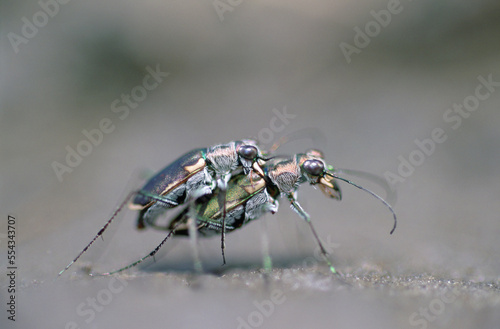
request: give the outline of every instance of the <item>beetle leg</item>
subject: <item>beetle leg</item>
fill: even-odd
[[[221,188],[219,193],[218,196],[219,206],[222,202],[222,209],[223,207],[222,216],[221,239],[221,249],[223,261],[223,262],[222,266],[226,264],[225,255],[225,239],[226,219],[226,214],[227,210],[226,209],[226,194],[227,196],[226,190]]]
[[[221,249],[223,261],[223,265],[227,264],[226,263],[225,254],[225,232],[226,226],[225,222],[226,216],[226,203],[224,200],[223,209],[223,218],[222,223],[221,242]],[[224,191],[224,197],[225,195],[225,189]],[[225,196],[224,198],[225,201]]]
[[[197,217],[195,213],[194,207],[191,206],[189,212],[190,212],[189,217],[187,221],[188,229],[189,233],[189,237],[192,249],[193,254],[194,266],[195,271],[199,273],[202,273],[203,269],[202,268],[202,264],[199,255],[197,245],[197,238],[198,234],[196,217]]]
[[[221,241],[221,249],[223,261],[223,265],[227,264],[226,263],[225,256],[225,237],[226,221],[225,223],[226,217],[226,191],[229,181],[231,177],[231,173],[222,174],[217,181],[218,186],[220,191],[218,196],[219,206],[222,202],[223,213],[222,214],[222,218]]]
[[[321,241],[312,223],[309,215],[295,199],[294,195],[288,194],[288,199],[291,203],[291,208],[301,217],[307,222],[313,235],[317,242],[320,249],[322,255],[325,261],[329,267],[331,272],[334,274],[338,274],[328,257],[328,254]]]
[[[195,200],[202,196],[211,194],[213,189],[212,190],[211,186],[206,186],[206,185],[192,192],[191,193],[191,199]]]
[[[266,221],[261,221],[262,232],[261,235],[262,251],[263,263],[263,267],[266,274],[270,273],[272,269],[272,260],[269,251],[269,243],[268,232],[267,228]]]
[[[211,176],[209,172],[207,166],[203,171],[205,176],[205,180],[204,181],[206,185],[210,187],[211,190],[213,190],[216,188],[217,184],[216,180]]]
[[[217,186],[222,190],[226,190],[228,185],[229,180],[231,179],[231,173],[224,173],[226,174],[222,174],[218,180],[217,178]]]
[[[251,184],[252,190],[254,188],[253,177],[252,173],[251,171],[248,175],[250,182],[250,186]]]
[[[58,277],[71,267],[71,265],[75,263],[88,249],[99,237],[102,237],[102,235],[107,228],[116,217],[118,214],[122,209],[136,193],[139,193],[136,191],[131,191],[125,199],[113,213],[111,217],[98,232],[96,235],[84,248],[63,270],[58,273]]]
[[[167,208],[171,208],[175,207],[179,205],[179,203],[169,199],[164,196],[159,195],[144,191],[141,190],[136,193],[150,199],[154,203],[147,207],[141,209],[137,219],[137,223],[136,225],[137,229],[141,230],[149,226],[154,226],[157,218],[164,213]],[[128,207],[134,209],[134,204]]]
[[[277,211],[278,213],[279,204],[278,200],[270,197],[268,195],[268,200],[264,206],[264,210],[270,212],[274,215]]]
[[[157,247],[147,255],[138,260],[131,264],[114,271],[102,273],[102,274],[92,273],[89,275],[94,276],[109,276],[123,271],[136,266],[137,265],[141,263],[145,260],[150,257],[154,257],[155,255],[159,250],[165,243],[175,231],[180,224],[181,223],[176,223],[176,224],[169,232],[165,238],[161,241],[159,245],[155,246]]]

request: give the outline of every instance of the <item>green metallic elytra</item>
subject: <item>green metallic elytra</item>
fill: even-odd
[[[252,173],[251,175],[238,175],[229,181],[225,197],[226,216],[224,221],[225,231],[230,232],[243,226],[255,219],[259,218],[266,212],[276,212],[278,207],[276,198],[279,194],[278,190],[273,186],[268,184],[263,178],[256,174]],[[195,217],[198,231],[202,236],[208,236],[221,233],[222,229],[223,205],[220,203],[224,202],[220,196],[220,190],[216,190],[213,194],[199,198],[191,208],[187,207],[170,222],[168,229],[170,230],[176,227],[174,235],[189,235],[187,221],[191,217]]]

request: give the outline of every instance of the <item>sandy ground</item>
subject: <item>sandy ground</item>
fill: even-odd
[[[61,3],[44,24],[39,2],[3,4],[2,15],[0,143],[0,240],[2,273],[8,273],[8,217],[15,217],[16,262],[15,293],[9,293],[10,277],[0,276],[1,328],[486,328],[500,328],[499,195],[500,126],[499,5],[492,1],[412,1],[357,1],[323,1],[225,2],[230,8],[219,16],[212,1],[191,3],[155,1],[139,2],[107,1]],[[188,240],[172,238],[152,261],[112,277],[89,277],[88,270],[101,272],[119,268],[149,253],[164,238],[164,232],[134,230],[135,213],[127,210],[84,257],[59,278],[57,274],[89,242],[130,189],[139,187],[145,170],[157,171],[190,149],[250,137],[260,137],[264,149],[282,135],[312,126],[323,132],[324,140],[302,140],[285,145],[280,152],[291,154],[313,146],[323,148],[328,162],[336,167],[355,169],[392,177],[398,200],[393,201],[400,223],[391,236],[391,215],[377,200],[342,182],[343,201],[331,201],[309,186],[300,187],[299,199],[310,214],[342,277],[330,274],[307,227],[281,200],[280,211],[227,236],[227,265],[222,266],[218,238],[199,241],[204,274],[194,273]],[[22,37],[23,17],[32,22],[34,14],[40,28],[15,47],[6,35],[11,32]],[[68,149],[78,149],[88,152],[58,179],[52,163],[67,165]],[[261,249],[265,231],[275,266],[271,273],[262,272]],[[85,151],[85,130],[104,129],[102,140]],[[15,295],[16,322],[10,321],[7,302]],[[359,177],[349,177],[383,195],[382,188]],[[136,105],[126,105],[121,96],[136,92]],[[364,43],[346,58],[341,44],[354,46]],[[357,35],[357,29],[372,28],[370,40]],[[149,78],[151,71],[165,72]]]

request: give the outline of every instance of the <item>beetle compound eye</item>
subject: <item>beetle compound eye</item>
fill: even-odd
[[[324,170],[324,165],[321,161],[317,160],[306,160],[303,165],[304,170],[309,174],[313,176],[318,176],[322,174]]]
[[[251,145],[242,145],[238,150],[238,154],[242,157],[248,160],[253,160],[257,157],[258,153],[258,151],[256,147]]]

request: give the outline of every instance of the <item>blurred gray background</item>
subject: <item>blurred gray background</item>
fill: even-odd
[[[16,217],[17,263],[17,322],[6,320],[7,278],[1,275],[2,328],[200,328],[500,328],[499,255],[500,128],[500,87],[490,87],[489,95],[459,122],[452,106],[473,100],[481,78],[500,81],[500,6],[498,1],[353,1],[145,1],[73,1],[66,3],[43,1],[1,2],[0,187],[2,271],[6,270],[6,226],[8,214]],[[402,159],[420,161],[411,174],[396,183],[399,226],[390,237],[391,215],[377,200],[343,183],[343,201],[332,201],[307,185],[300,188],[299,197],[331,251],[335,266],[346,275],[344,282],[330,275],[321,260],[313,257],[317,247],[307,227],[282,200],[280,211],[227,236],[227,265],[222,268],[218,237],[199,242],[206,275],[193,274],[188,240],[170,240],[152,262],[111,278],[90,278],[81,267],[88,266],[98,272],[119,268],[147,254],[164,238],[164,232],[136,232],[134,212],[125,211],[105,236],[61,278],[56,275],[88,243],[130,189],[140,187],[143,170],[157,171],[190,149],[251,137],[262,137],[274,127],[271,139],[311,126],[323,132],[326,141],[299,140],[286,145],[279,151],[290,154],[321,146],[328,162],[336,167],[361,170],[383,176],[389,172],[397,174]],[[77,149],[87,139],[82,131],[98,130],[102,119],[114,126],[60,181],[52,168],[54,162],[66,165],[67,148]],[[431,139],[434,129],[442,129],[447,139],[419,160],[415,140]],[[261,236],[266,230],[275,268],[269,276],[261,275]],[[140,89],[151,70],[169,73],[151,90]],[[133,93],[138,101],[126,115],[122,96]],[[382,188],[358,177],[352,179],[384,195]],[[341,49],[361,43],[365,43],[346,56]],[[276,113],[285,110],[290,116],[285,125]],[[368,27],[370,37],[359,36]]]

